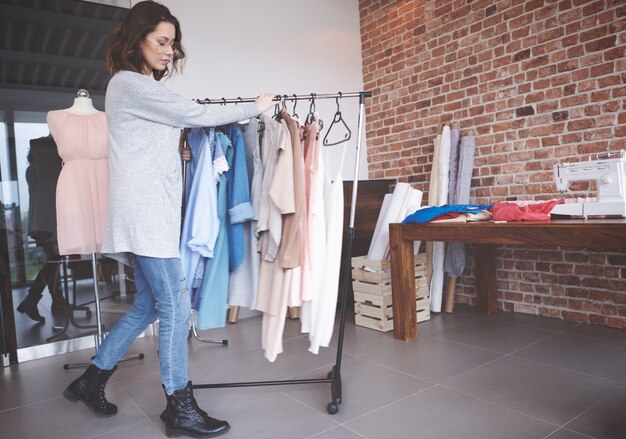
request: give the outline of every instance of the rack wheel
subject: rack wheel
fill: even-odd
[[[138,356],[139,359],[144,359],[145,356],[144,353],[140,353]]]
[[[91,318],[92,314],[92,311],[91,310],[87,310],[86,312],[86,316],[87,318]]]
[[[225,338],[222,342],[223,345],[228,345],[228,340],[226,339]]]
[[[331,415],[338,413],[339,409],[338,405],[336,403],[332,402],[327,405],[327,412]]]
[[[332,379],[333,378],[333,374],[332,371],[330,371],[327,373],[327,377],[328,379]]]
[[[69,364],[66,364],[62,367],[66,370],[69,370],[70,369]]]

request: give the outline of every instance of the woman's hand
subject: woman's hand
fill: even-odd
[[[276,95],[275,93],[263,93],[256,99],[255,104],[259,111],[259,115],[263,113],[274,106],[278,102],[273,100]]]

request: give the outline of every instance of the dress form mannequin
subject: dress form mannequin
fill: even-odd
[[[98,111],[93,105],[91,98],[85,96],[81,96],[80,93],[84,89],[80,89],[78,96],[74,100],[74,102],[72,106],[64,110],[70,113],[80,115],[86,115],[95,113]]]
[[[48,125],[51,133],[56,142],[59,154],[63,160],[63,166],[58,180],[56,198],[58,239],[60,255],[77,254],[90,254],[99,251],[103,233],[108,194],[108,133],[105,113],[94,108],[86,90],[80,88],[71,107],[59,110],[50,111],[47,116]]]
[[[50,132],[56,143],[58,152],[64,163],[57,182],[56,197],[57,238],[60,255],[91,255],[94,287],[97,328],[96,348],[100,345],[102,338],[102,329],[97,276],[96,255],[101,246],[108,195],[108,133],[105,113],[96,109],[86,90],[80,88],[71,107],[65,109],[49,111],[47,121]],[[67,328],[67,320],[63,330]]]
[[[79,115],[88,115],[100,112],[93,106],[92,100],[89,96],[89,92],[84,89],[79,89],[75,98],[72,106],[63,110],[64,111],[72,114]],[[47,117],[47,123],[51,131],[53,130],[54,126],[54,121],[52,121],[50,117]]]

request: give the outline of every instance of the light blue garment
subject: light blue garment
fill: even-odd
[[[212,143],[210,144],[212,148],[212,153],[213,175],[215,180],[216,188],[220,181],[221,175],[228,171],[228,166],[224,152],[220,143],[215,136]],[[192,295],[192,305],[193,309],[198,310],[200,305],[200,292],[198,289],[201,287],[204,276],[205,268],[208,258],[201,258],[201,259],[197,266],[194,276],[193,284],[194,292]]]
[[[215,146],[213,153],[213,157],[214,177],[216,182],[219,183],[222,174],[228,171],[228,165],[226,157],[221,145],[216,141]]]
[[[192,129],[187,137],[192,151],[193,160],[187,171],[187,178],[193,180],[186,185],[189,188],[185,205],[185,211],[181,237],[180,248],[183,270],[188,290],[192,291],[195,273],[201,258],[213,257],[220,222],[217,213],[217,189],[213,174],[213,162],[211,145],[215,142],[215,134],[212,129],[207,133],[201,129]]]
[[[229,287],[229,306],[242,306],[254,310],[257,300],[261,261],[260,254],[257,250],[258,242],[256,235],[256,218],[259,206],[261,185],[263,177],[263,166],[260,149],[259,134],[260,121],[256,118],[251,118],[247,126],[243,130],[244,143],[248,176],[250,183],[250,197],[255,215],[254,219],[244,223],[244,251],[245,255],[243,263],[236,270],[231,273]]]
[[[185,387],[188,381],[188,369],[187,336],[189,331],[190,301],[189,294],[184,283],[180,259],[176,258],[156,258],[134,255],[133,262],[137,290],[133,306],[118,322],[100,346],[92,363],[100,369],[111,370],[125,353],[136,337],[158,318],[159,322],[159,334],[158,343],[161,380],[168,395]],[[159,286],[153,289],[150,285]]]
[[[201,258],[197,265],[192,285],[194,292],[201,286],[204,275],[206,263],[208,258]],[[199,305],[199,295],[197,299],[195,294],[192,294],[192,307],[197,310]]]
[[[218,238],[215,244],[213,258],[207,260],[202,284],[198,291],[199,295],[199,301],[197,327],[202,330],[226,326],[226,308],[229,284],[229,255],[227,209],[227,190],[228,178],[227,173],[222,173],[217,191],[217,213],[220,223]],[[226,157],[232,156],[233,147],[227,136],[218,132],[216,136],[216,142],[222,149]]]
[[[244,223],[254,218],[255,213],[250,202],[249,180],[248,175],[246,154],[243,136],[235,124],[232,124],[227,128],[226,133],[232,144],[231,154],[227,154],[227,159],[229,167],[228,176],[228,212],[229,220],[228,231],[229,253],[229,266],[231,272],[235,271],[242,263],[245,257],[244,236]]]

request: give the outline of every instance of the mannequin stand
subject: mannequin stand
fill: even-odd
[[[96,323],[96,334],[94,334],[95,340],[95,348],[96,354],[104,338],[102,329],[100,303],[97,271],[96,254],[92,252],[92,268],[94,287]],[[84,362],[80,363],[68,363],[63,366],[66,370],[74,368],[86,367],[89,366],[90,362]],[[144,359],[144,353],[140,353],[120,358],[119,362],[135,359]],[[94,357],[91,357],[92,360]]]
[[[53,330],[60,331],[45,340],[49,343],[66,334],[70,324],[76,328],[85,329],[96,329],[96,325],[87,325],[76,323],[74,316],[74,312],[79,311],[85,311],[87,318],[91,318],[92,312],[88,306],[84,305],[76,305],[76,293],[75,288],[72,293],[72,299],[70,300],[69,286],[68,281],[68,256],[64,256],[61,262],[63,269],[63,285],[64,293],[67,304],[67,308],[64,314],[64,323],[60,326],[53,326]]]

